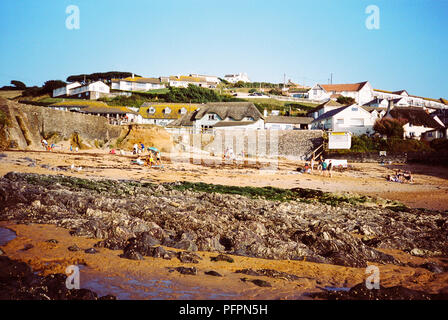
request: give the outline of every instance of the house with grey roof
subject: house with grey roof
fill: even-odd
[[[373,126],[376,119],[372,114],[357,104],[352,104],[354,105],[343,106],[326,112],[322,114],[311,123],[311,128],[337,132],[350,132],[355,135],[369,134],[373,134]]]
[[[270,130],[293,130],[308,129],[313,119],[312,117],[307,117],[285,116],[274,116],[273,115],[265,117],[265,129]]]
[[[406,122],[403,126],[404,132],[404,138],[421,139],[430,140],[438,138],[446,138],[446,128],[442,121],[438,117],[437,115],[433,115],[427,110],[417,107],[391,107],[384,117],[387,118],[402,119]]]
[[[206,132],[211,132],[215,130],[231,130],[252,129],[257,130],[264,129],[264,117],[255,106],[252,102],[220,102],[218,103],[208,103],[200,106],[200,108],[193,112],[188,113],[179,119],[174,121],[167,126],[168,128],[185,127],[195,133]]]

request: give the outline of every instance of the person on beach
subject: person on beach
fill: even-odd
[[[322,169],[322,173],[320,173],[324,176],[326,176],[327,167],[327,163],[324,161],[323,160],[321,165]]]
[[[161,160],[161,156],[160,152],[157,152],[156,157],[156,165],[160,166],[162,165]]]
[[[133,154],[138,154],[138,145],[136,142],[133,146]]]
[[[150,168],[155,164],[153,154],[154,153],[150,152],[149,153],[146,159],[145,165],[149,166]]]
[[[330,178],[332,177],[332,173],[333,165],[331,160],[329,160],[328,166],[327,168],[328,174]]]
[[[323,168],[322,167],[324,160],[323,162],[323,157],[321,156],[320,155],[317,167],[317,169],[320,175],[322,175],[323,172],[322,171]]]
[[[48,142],[44,139],[42,139],[41,142],[42,146],[46,149],[44,150],[48,150]]]

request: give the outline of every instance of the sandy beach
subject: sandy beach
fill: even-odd
[[[233,255],[234,263],[210,261],[218,253],[201,251],[196,253],[202,258],[198,264],[185,264],[175,259],[169,260],[147,257],[140,261],[120,258],[121,251],[100,248],[97,254],[85,254],[84,249],[90,248],[101,239],[72,236],[67,229],[47,224],[18,224],[13,221],[2,221],[0,226],[14,231],[18,236],[1,248],[8,257],[26,262],[35,270],[42,274],[64,273],[67,266],[73,264],[83,266],[81,272],[85,287],[106,294],[111,293],[122,299],[309,299],[308,294],[328,288],[349,288],[365,280],[365,269],[304,261],[262,259]],[[448,211],[448,170],[420,165],[407,165],[351,164],[349,169],[334,173],[332,179],[318,174],[299,174],[296,169],[304,163],[284,160],[279,161],[275,170],[261,170],[268,165],[265,158],[256,163],[236,164],[210,164],[213,159],[217,163],[220,158],[206,159],[209,164],[194,164],[189,154],[165,154],[163,168],[149,168],[130,163],[136,156],[111,155],[102,150],[92,150],[75,153],[63,152],[6,151],[0,161],[0,176],[12,171],[25,173],[52,174],[92,179],[132,180],[142,182],[158,183],[179,181],[202,182],[223,185],[290,188],[299,187],[339,193],[354,193],[398,201],[409,207]],[[388,287],[398,285],[408,288],[437,294],[448,282],[448,272],[435,273],[423,268],[392,264],[369,263],[379,266],[381,274],[381,285]],[[416,266],[432,262],[447,269],[448,259],[433,257],[416,257],[400,250],[378,249],[406,263]],[[266,269],[274,270],[297,276],[297,280],[288,280],[263,276],[252,276],[234,272],[243,269],[259,270]],[[398,168],[414,172],[414,184],[387,183],[385,176]],[[197,276],[179,274],[172,269],[180,266],[197,268]],[[259,278],[270,283],[271,287],[260,287],[249,281]],[[76,245],[83,250],[75,252],[67,251],[68,246]],[[224,277],[214,277],[203,273],[209,271],[215,271]],[[28,243],[33,247],[28,250],[21,250]],[[55,239],[58,243],[48,243],[48,239]]]

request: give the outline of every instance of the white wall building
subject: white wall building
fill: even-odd
[[[229,82],[232,83],[236,83],[240,81],[245,82],[250,82],[250,80],[247,74],[248,73],[239,73],[237,74],[229,74],[224,76],[224,79]]]
[[[133,77],[129,77],[124,79],[112,79],[111,89],[115,90],[130,91],[147,91],[155,89],[162,89],[166,87],[161,82],[159,78],[153,78]]]
[[[355,135],[370,134],[374,133],[373,126],[376,119],[367,111],[357,104],[354,104],[349,106],[345,106],[326,112],[313,121],[311,125],[312,129],[320,129],[337,132],[350,132]]]

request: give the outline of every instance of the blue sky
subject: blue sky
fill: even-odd
[[[324,0],[318,1],[286,0],[274,1],[228,0],[224,1],[186,0],[135,0],[131,1],[105,0],[0,0],[0,86],[9,84],[12,79],[24,81],[28,85],[41,85],[45,80],[54,79],[66,80],[67,75],[108,71],[130,71],[146,76],[156,76],[195,73],[203,73],[221,76],[228,73],[247,72],[252,81],[282,82],[284,72],[287,78],[302,84],[327,83],[333,72],[333,83],[354,82],[369,80],[375,88],[390,90],[406,89],[412,94],[436,98],[443,97],[448,98],[448,43],[446,34],[448,30],[448,0]],[[364,24],[368,16],[364,11],[368,5],[376,5],[380,10],[380,30],[368,30]],[[66,8],[70,5],[77,5],[80,10],[80,30],[66,29]]]

